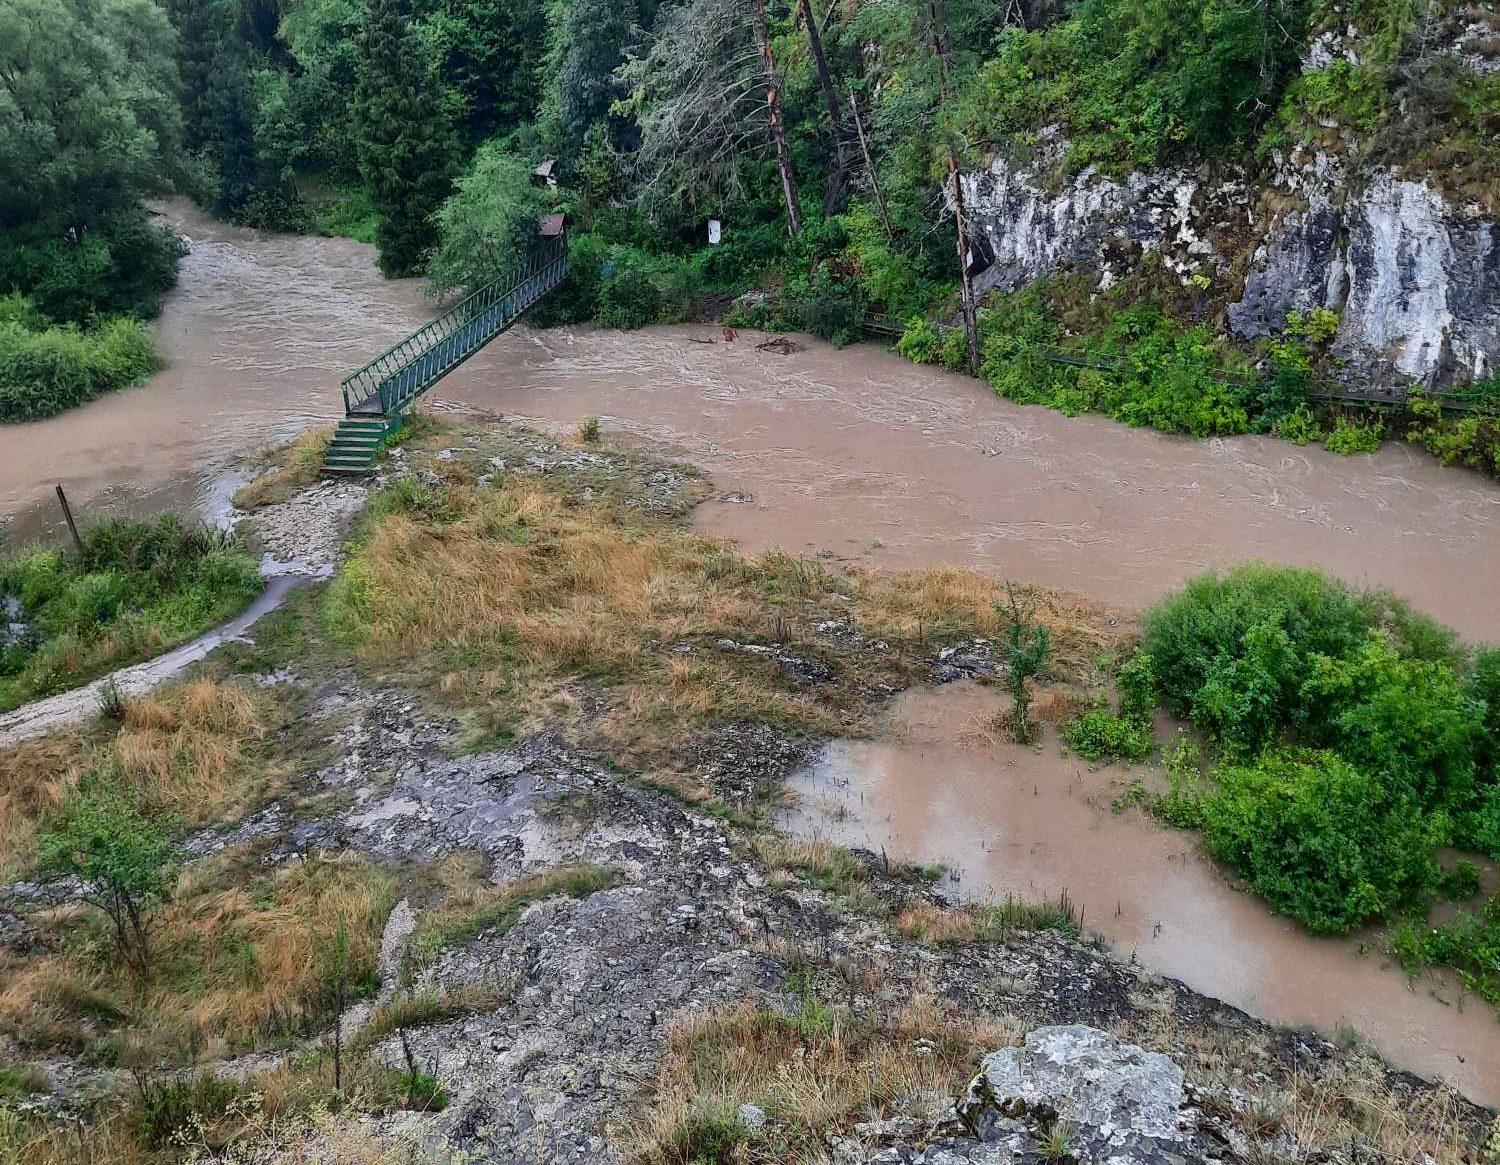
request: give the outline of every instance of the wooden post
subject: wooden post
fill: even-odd
[[[877,172],[870,153],[859,112],[855,94],[852,87],[849,94],[854,122],[870,180],[872,189],[888,240],[894,240],[894,232],[887,205],[880,186]]]
[[[770,128],[776,149],[778,166],[787,208],[789,233],[796,237],[802,232],[802,222],[790,153],[785,133],[780,95],[765,8],[765,0],[753,0],[752,13],[757,34],[760,41],[768,81],[767,105]]]
[[[969,256],[967,215],[964,204],[959,163],[951,129],[945,125],[944,134],[947,150],[947,165],[956,224],[958,259],[961,277],[961,295],[970,373],[977,377],[980,366],[977,330],[977,314]],[[928,0],[931,40],[939,64],[940,114],[945,120],[949,102],[948,37],[945,0]]]
[[[72,511],[61,484],[56,484],[56,494],[77,551],[80,557],[83,555],[84,549],[82,541],[74,519]]]

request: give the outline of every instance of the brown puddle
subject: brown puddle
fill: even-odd
[[[1464,994],[1447,976],[1429,975],[1414,982],[1380,956],[1373,942],[1362,954],[1360,937],[1320,940],[1231,886],[1217,867],[1198,852],[1192,835],[1160,827],[1133,809],[1115,813],[1110,804],[1138,774],[1119,767],[1091,771],[1084,762],[1060,755],[1051,727],[1040,750],[996,741],[983,726],[1006,701],[983,686],[961,683],[909,692],[896,700],[886,741],[833,742],[791,786],[799,801],[780,824],[793,833],[886,852],[892,860],[948,864],[956,873],[954,891],[969,901],[1056,898],[1063,889],[1084,913],[1084,926],[1107,937],[1116,953],[1276,1024],[1314,1026],[1330,1035],[1347,1024],[1391,1062],[1424,1075],[1446,1079],[1477,1102],[1500,1104],[1500,1020],[1484,1000]]]

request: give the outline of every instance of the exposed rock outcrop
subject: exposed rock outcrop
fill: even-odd
[[[990,1053],[954,1110],[963,1135],[942,1136],[923,1146],[895,1146],[868,1159],[868,1165],[1020,1165],[1059,1159],[1115,1165],[1210,1165],[1243,1159],[1243,1138],[1203,1110],[1185,1084],[1183,1069],[1168,1055],[1150,1052],[1093,1027],[1077,1024],[1037,1028],[1027,1035],[1023,1046]],[[1276,1148],[1285,1160],[1298,1160],[1297,1146],[1288,1139]]]
[[[1360,161],[1370,153],[1351,141],[1340,154],[1306,147],[1277,153],[1264,165],[1166,166],[1113,178],[1092,168],[1062,179],[1067,140],[1052,126],[1025,159],[1003,154],[966,179],[966,199],[993,263],[980,277],[980,287],[1010,290],[1055,271],[1080,268],[1097,272],[1099,289],[1106,289],[1152,252],[1185,283],[1212,280],[1230,330],[1244,339],[1262,338],[1286,327],[1288,313],[1326,307],[1342,317],[1332,349],[1347,380],[1382,385],[1462,383],[1491,375],[1500,352],[1500,227],[1476,205],[1456,203],[1432,184],[1403,173],[1387,161]],[[1435,30],[1452,40],[1450,56],[1476,71],[1490,72],[1496,61],[1474,49],[1486,24]],[[1302,67],[1310,70],[1359,56],[1339,34],[1323,33],[1310,44]]]

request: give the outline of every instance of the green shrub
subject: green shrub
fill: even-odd
[[[1420,390],[1412,390],[1407,402],[1409,418],[1406,434],[1407,439],[1424,447],[1445,465],[1457,464],[1494,476],[1500,473],[1500,400],[1493,379],[1471,387],[1468,394],[1477,407],[1475,411],[1459,417],[1445,416],[1440,400]]]
[[[1317,572],[1253,564],[1219,575],[1200,575],[1148,613],[1143,621],[1142,650],[1150,656],[1162,696],[1176,714],[1190,717],[1215,736],[1248,755],[1275,741],[1286,727],[1297,728],[1306,721],[1300,687],[1308,669],[1305,659],[1313,653],[1339,659],[1363,643],[1377,621],[1372,603]]]
[[[1026,138],[1041,126],[1063,119],[1070,133],[1069,165],[1151,166],[1183,145],[1205,154],[1231,152],[1247,142],[1279,100],[1282,88],[1296,73],[1306,9],[1286,0],[1246,7],[1231,0],[1186,0],[1180,3],[1143,5],[1130,0],[1081,0],[1066,19],[1037,30],[1004,29],[994,58],[985,64],[962,113],[974,140],[1009,136]]]
[[[1373,636],[1344,658],[1309,656],[1301,693],[1305,711],[1303,737],[1310,742],[1335,749],[1350,762],[1378,778],[1388,795],[1431,810],[1467,805],[1472,791],[1484,709],[1468,696],[1458,675],[1446,664],[1402,657],[1383,637]]]
[[[1152,658],[1145,651],[1137,651],[1120,669],[1116,679],[1120,716],[1124,719],[1149,728],[1153,721],[1159,696],[1159,687]]]
[[[163,1150],[179,1145],[183,1137],[197,1134],[231,1112],[240,1097],[239,1087],[234,1081],[219,1078],[208,1071],[187,1078],[158,1080],[150,1076],[140,1077],[137,1094],[129,1111],[130,1123],[142,1143],[150,1149]]]
[[[1392,948],[1408,972],[1414,972],[1425,964],[1445,965],[1458,970],[1468,988],[1492,1003],[1500,1006],[1500,893],[1489,898],[1479,913],[1461,912],[1454,919],[1432,927],[1413,922],[1404,925],[1395,933]]]
[[[897,343],[897,352],[916,364],[931,364],[936,362],[938,357],[939,335],[935,328],[923,316],[914,316],[908,320],[904,331]]]
[[[38,839],[38,867],[47,875],[81,879],[81,897],[106,913],[110,920],[117,949],[125,962],[143,977],[150,969],[150,936],[155,908],[169,896],[175,877],[176,852],[162,823],[144,818],[131,803],[106,786],[105,777],[95,775],[70,794],[52,825]]]
[[[1273,424],[1272,431],[1275,436],[1299,446],[1303,446],[1323,440],[1324,434],[1313,413],[1305,404],[1301,404]]]
[[[1212,790],[1202,771],[1203,759],[1202,751],[1194,741],[1183,738],[1164,753],[1164,767],[1168,780],[1168,790],[1149,803],[1152,815],[1168,824],[1181,829],[1202,829],[1204,822],[1204,803]]]
[[[0,232],[0,288],[19,288],[30,298],[46,321],[78,323],[115,315],[149,318],[158,313],[163,295],[176,281],[177,259],[186,252],[182,239],[169,228],[152,222],[139,204],[94,217],[81,237],[70,221],[34,220]]]
[[[74,686],[123,664],[136,661],[234,616],[258,594],[263,584],[252,559],[235,537],[210,527],[184,525],[168,515],[154,524],[109,519],[83,531],[83,553],[77,561],[54,550],[27,549],[0,561],[0,596],[16,599],[27,633],[0,654],[0,710]]]
[[[0,320],[0,421],[15,422],[44,418],[85,403],[95,397],[143,379],[161,367],[148,326],[125,318],[108,319],[88,332],[73,326],[33,328],[22,322],[28,317],[12,303],[5,320]]]
[[[651,324],[680,322],[692,312],[696,292],[687,265],[675,256],[656,255],[634,247],[620,247],[614,249],[602,269],[597,301],[597,321],[601,327],[634,330]]]
[[[1070,721],[1063,731],[1064,738],[1077,754],[1091,761],[1117,759],[1144,761],[1154,749],[1154,742],[1149,723],[1145,724],[1101,709],[1097,709],[1082,714]]]
[[[1334,428],[1324,440],[1324,449],[1345,456],[1374,453],[1379,450],[1384,434],[1384,425],[1378,420],[1363,422],[1352,420],[1343,414],[1336,418]]]
[[[1250,764],[1222,766],[1217,772],[1218,789],[1203,801],[1203,837],[1210,854],[1243,874],[1255,892],[1317,933],[1341,933],[1417,901],[1437,882],[1438,870],[1433,854],[1436,840],[1429,822],[1409,804],[1391,801],[1377,780],[1330,752],[1274,749]]]

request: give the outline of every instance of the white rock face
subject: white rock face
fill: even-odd
[[[1039,177],[1060,148],[1055,137],[1048,157],[1024,167],[1003,158],[965,180],[971,214],[994,261],[978,280],[979,288],[1011,290],[1055,271],[1080,267],[1097,272],[1099,290],[1105,290],[1152,251],[1186,283],[1192,276],[1239,279],[1227,315],[1230,329],[1247,339],[1281,332],[1288,314],[1323,307],[1342,315],[1334,346],[1351,380],[1444,384],[1489,376],[1500,353],[1500,261],[1496,224],[1470,209],[1455,208],[1426,183],[1406,180],[1387,167],[1352,176],[1325,154],[1279,160],[1253,204],[1249,185],[1238,171],[1209,178],[1181,168],[1137,172],[1120,181],[1087,169],[1053,191]],[[1243,247],[1249,236],[1248,264],[1235,265],[1236,254],[1221,252],[1215,239]],[[1280,208],[1257,216],[1256,205]]]
[[[1411,382],[1445,386],[1491,375],[1500,356],[1500,260],[1496,223],[1474,207],[1453,205],[1427,183],[1403,177],[1388,165],[1366,166],[1320,150],[1273,155],[1264,172],[1253,177],[1240,167],[1163,167],[1114,178],[1091,169],[1060,179],[1067,142],[1053,126],[1028,159],[1000,157],[965,179],[965,194],[980,238],[994,263],[977,279],[979,288],[1011,290],[1057,270],[1081,268],[1097,273],[1097,289],[1106,290],[1153,251],[1182,280],[1210,278],[1221,293],[1230,279],[1227,326],[1242,338],[1261,338],[1284,330],[1288,313],[1326,307],[1342,317],[1333,346],[1348,380],[1384,387]],[[1439,20],[1429,29],[1436,43],[1478,73],[1500,67],[1500,20],[1489,5],[1468,9],[1462,21]],[[1304,71],[1359,59],[1357,29],[1324,31],[1311,41],[1302,57]]]
[[[1069,179],[1060,190],[1048,190],[1040,176],[1061,159],[1067,143],[1054,131],[1032,162],[1021,166],[1001,155],[986,170],[965,176],[965,198],[995,263],[980,277],[980,288],[1012,289],[1060,268],[1081,265],[1098,270],[1101,288],[1109,287],[1142,252],[1160,252],[1166,265],[1185,278],[1201,270],[1214,273],[1223,265],[1207,233],[1244,227],[1249,221],[1249,189],[1237,169],[1209,183],[1187,169],[1139,171],[1120,182],[1090,167]]]

